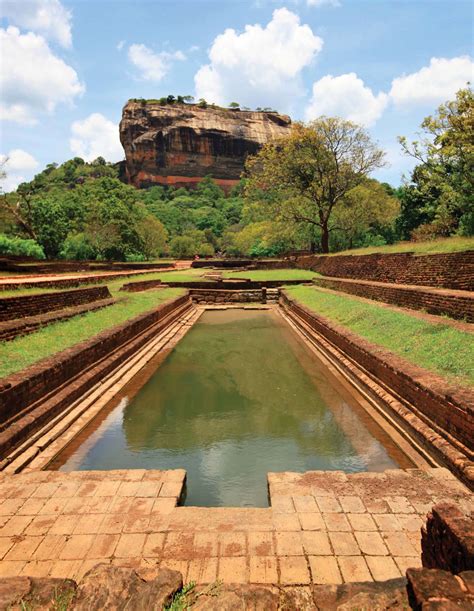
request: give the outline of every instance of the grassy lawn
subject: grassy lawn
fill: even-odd
[[[382,346],[410,362],[445,377],[451,381],[470,386],[474,386],[474,336],[442,323],[431,323],[411,315],[395,311],[377,304],[367,304],[354,298],[326,293],[314,287],[303,286],[287,287],[288,295],[317,313],[361,336],[369,341]]]
[[[474,237],[450,237],[424,242],[401,242],[391,245],[362,248],[332,253],[328,256],[342,255],[360,255],[378,253],[390,253],[413,252],[418,255],[436,254],[458,252],[470,250],[474,250]]]
[[[232,278],[243,278],[256,281],[273,280],[310,280],[317,275],[315,272],[306,270],[292,269],[279,269],[275,270],[261,270],[241,271],[233,272],[229,271],[223,272],[223,277]]]
[[[123,284],[136,281],[161,279],[163,283],[175,281],[198,281],[207,280],[200,277],[206,271],[201,269],[189,269],[189,270],[162,272],[139,274],[127,277],[122,277],[114,280],[113,277],[106,277],[94,284],[82,284],[76,287],[66,288],[50,287],[22,288],[10,290],[0,291],[0,298],[7,297],[25,295],[30,295],[48,292],[60,292],[82,288],[87,288],[101,284],[107,284],[111,292],[120,288]],[[71,274],[63,274],[68,277]],[[62,275],[58,275],[59,280]]]
[[[185,289],[173,288],[169,288],[136,293],[120,293],[120,302],[100,310],[77,316],[64,322],[55,323],[26,336],[18,338],[12,341],[0,343],[0,378],[21,370],[37,361],[92,337],[100,332],[129,320],[148,310],[152,310],[159,304],[183,294]],[[109,286],[115,297],[123,281],[115,281],[114,286]]]

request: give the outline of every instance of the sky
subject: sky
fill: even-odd
[[[413,161],[402,153],[396,136],[418,137],[421,121],[468,82],[473,82],[473,2],[467,0],[172,0],[0,0],[0,154],[8,174],[2,188],[8,192],[53,162],[60,163],[76,155],[90,161],[101,155],[109,161],[119,161],[125,157],[117,134],[122,108],[129,98],[157,98],[170,94],[190,95],[223,105],[235,102],[251,107],[272,107],[296,120],[309,121],[323,115],[340,116],[364,125],[387,154],[387,166],[373,175],[396,186],[413,166]]]

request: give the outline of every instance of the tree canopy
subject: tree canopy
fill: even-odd
[[[270,196],[264,201],[277,221],[305,225],[310,229],[317,228],[322,252],[329,252],[329,233],[337,228],[333,223],[334,213],[342,204],[349,191],[362,184],[373,170],[383,165],[384,153],[372,141],[365,130],[352,122],[337,118],[323,117],[307,125],[296,123],[289,136],[266,144],[258,154],[248,160],[246,167],[249,177],[245,194],[250,198],[260,198],[262,191]]]

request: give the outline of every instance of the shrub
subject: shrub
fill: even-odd
[[[75,234],[69,234],[64,243],[60,255],[61,258],[69,260],[95,260],[98,254],[96,250],[90,242],[87,236],[83,233],[79,233]]]
[[[17,237],[10,237],[4,234],[0,234],[0,254],[7,255],[30,257],[37,259],[45,259],[45,254],[41,246],[33,239],[24,239]]]

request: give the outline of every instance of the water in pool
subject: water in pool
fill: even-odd
[[[374,437],[373,428],[354,403],[330,382],[325,368],[277,312],[270,310],[227,309],[205,312],[194,326],[141,386],[130,388],[101,420],[94,422],[80,439],[66,449],[53,466],[65,470],[136,468],[159,469],[185,468],[187,472],[186,505],[211,506],[267,506],[266,473],[271,471],[342,470],[349,472],[384,469],[398,466],[400,459],[379,430]]]

